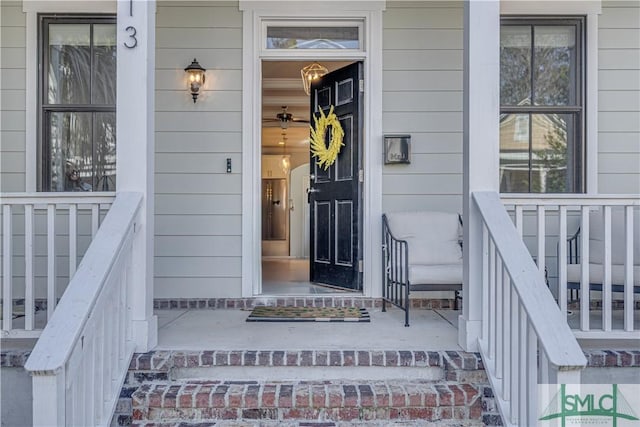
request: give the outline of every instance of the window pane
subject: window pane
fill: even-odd
[[[90,102],[90,90],[89,86],[90,76],[90,24],[50,24],[48,33],[49,39],[49,63],[47,80],[48,92],[48,103],[53,104],[86,104]]]
[[[359,49],[359,27],[327,27],[269,26],[267,29],[266,49]]]
[[[576,105],[576,71],[575,67],[576,55],[576,47],[575,26],[537,26],[533,29],[535,34],[534,71],[534,105]]]
[[[88,191],[92,190],[93,165],[91,119],[92,113],[65,113],[59,112],[50,114],[49,130],[51,155],[50,160],[50,173],[51,191]]]
[[[95,104],[105,104],[114,105],[116,98],[116,29],[115,24],[94,24],[94,69],[93,90],[93,98],[92,102]]]
[[[531,89],[530,85],[531,73],[531,26],[502,26],[501,31],[500,54],[501,59],[500,70],[501,75],[500,82],[501,105],[509,105],[514,106],[531,104]]]
[[[532,119],[532,192],[555,193],[574,192],[575,190],[572,180],[574,164],[575,163],[573,146],[567,141],[575,141],[576,137],[574,127],[574,116],[569,114],[533,114]]]
[[[116,177],[116,118],[115,113],[95,113],[95,131],[96,139],[95,143],[96,149],[96,191],[115,191]]]
[[[500,117],[500,192],[529,192],[529,124],[530,122],[528,114],[502,114]]]

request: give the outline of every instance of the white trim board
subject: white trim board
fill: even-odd
[[[243,172],[242,199],[242,297],[249,297],[261,294],[261,252],[260,229],[261,225],[260,182],[260,152],[261,60],[266,59],[291,60],[309,59],[311,53],[315,59],[363,60],[365,85],[363,131],[363,168],[365,172],[363,191],[363,230],[379,230],[381,226],[382,200],[382,152],[379,148],[382,140],[382,13],[385,1],[368,1],[346,2],[331,0],[325,3],[300,1],[240,1],[239,7],[243,14],[243,55],[242,168]],[[363,22],[364,51],[344,53],[329,52],[265,52],[261,47],[263,19],[304,19],[319,20],[323,19],[358,20]],[[375,297],[380,295],[380,232],[363,233],[363,296]]]

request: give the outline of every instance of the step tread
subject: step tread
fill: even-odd
[[[290,366],[308,367],[313,366],[340,367],[449,367],[466,370],[483,370],[482,362],[479,354],[460,351],[379,350],[247,350],[173,351],[155,351],[147,353],[135,354],[130,365],[130,370],[150,370],[164,372],[174,368],[189,368],[231,366],[257,366],[261,367]]]

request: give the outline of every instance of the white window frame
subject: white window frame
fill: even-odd
[[[38,174],[37,168],[39,163],[38,154],[38,64],[38,14],[43,13],[52,14],[56,13],[73,14],[111,14],[116,15],[117,9],[117,1],[34,1],[24,0],[23,5],[23,11],[26,15],[26,74],[25,107],[26,112],[25,131],[25,192],[38,192]]]
[[[362,156],[364,173],[363,194],[363,230],[381,230],[382,196],[382,151],[380,147],[382,139],[382,13],[385,7],[385,0],[360,1],[326,0],[322,2],[290,1],[240,0],[239,6],[243,14],[243,48],[242,173],[242,298],[260,295],[262,290],[260,229],[261,223],[260,183],[261,95],[261,63],[263,59],[304,60],[315,58],[321,60],[364,60],[364,65],[364,135]],[[310,50],[298,49],[287,50],[266,49],[266,23],[284,21],[291,23],[305,20],[327,24],[332,21],[340,23],[349,22],[362,22],[361,50],[334,49]],[[381,243],[380,233],[363,233],[363,295],[369,297],[379,297],[381,287],[379,250]]]
[[[542,17],[547,16],[562,15],[567,16],[574,15],[586,16],[585,41],[586,39],[585,53],[586,57],[583,66],[585,71],[586,81],[584,97],[585,119],[586,123],[585,132],[585,142],[583,146],[585,153],[584,177],[585,181],[584,189],[585,193],[593,195],[598,194],[598,18],[602,11],[601,0],[581,1],[529,1],[509,0],[500,2],[500,14],[511,16],[525,15]],[[538,197],[544,197],[544,194],[539,194]]]

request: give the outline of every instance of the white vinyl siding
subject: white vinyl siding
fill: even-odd
[[[599,18],[599,71],[598,76],[599,92],[598,107],[599,115],[598,126],[599,130],[598,147],[598,193],[640,194],[640,1],[602,1],[602,13]]]
[[[242,15],[236,2],[177,2],[158,2],[156,38],[156,88],[155,265],[155,298],[171,298],[240,297],[241,290],[241,163]],[[195,58],[207,71],[205,88],[194,104],[186,88],[184,68]],[[233,174],[226,174],[226,158],[232,159]]]
[[[1,69],[0,94],[1,103],[0,122],[0,191],[14,192],[19,191],[25,191],[25,124],[26,120],[25,97],[26,83],[25,79],[26,59],[25,51],[26,43],[26,21],[21,2],[1,1],[0,6],[0,65]]]
[[[383,133],[388,134],[411,134],[411,164],[385,165],[383,171],[383,212],[426,209],[450,211],[462,211],[462,107],[463,13],[462,2],[430,2],[387,2],[387,9],[383,15]]]

